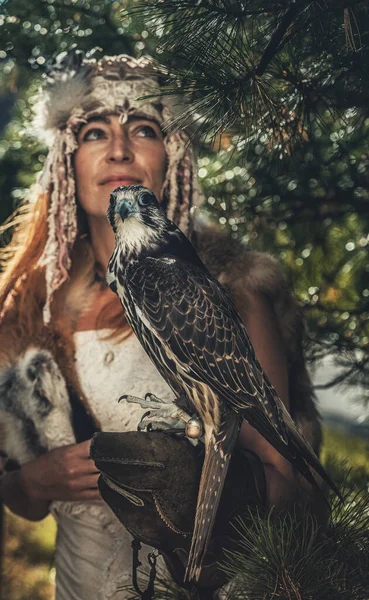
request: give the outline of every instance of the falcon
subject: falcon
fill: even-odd
[[[140,186],[124,186],[112,191],[107,217],[115,234],[116,246],[109,262],[107,278],[110,288],[119,295],[127,320],[145,350],[177,397],[185,396],[190,406],[203,422],[204,431],[205,457],[201,477],[193,532],[185,579],[198,582],[231,456],[243,418],[254,428],[313,485],[318,486],[311,468],[337,491],[311,448],[296,426],[258,362],[246,330],[231,298],[202,262],[188,238],[166,216],[152,191]]]

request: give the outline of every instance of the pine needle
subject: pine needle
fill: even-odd
[[[296,142],[309,134],[311,122],[325,128],[327,113],[337,117],[345,101],[350,107],[359,88],[364,95],[364,82],[369,90],[368,75],[365,60],[357,60],[357,53],[369,50],[362,44],[369,34],[369,8],[363,0],[298,0],[294,3],[248,0],[149,0],[130,9],[130,15],[143,20],[146,26],[157,38],[158,58],[167,66],[167,85],[165,93],[177,93],[181,88],[189,97],[188,106],[176,121],[178,127],[191,126],[196,132],[196,137],[213,139],[235,128],[246,143],[259,129],[270,134],[274,148],[290,154]],[[341,27],[343,13],[345,28]]]

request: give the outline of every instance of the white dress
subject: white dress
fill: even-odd
[[[52,502],[52,511],[58,523],[56,551],[56,600],[125,600],[130,595],[120,587],[131,584],[132,562],[131,537],[106,504],[102,503],[59,502]],[[76,332],[75,336],[77,369],[82,388],[88,400],[92,411],[104,431],[134,431],[144,411],[137,405],[118,403],[119,396],[128,393],[142,398],[148,391],[164,399],[173,399],[173,394],[152,363],[133,334],[120,343],[105,339],[108,330]],[[150,548],[142,548],[139,560],[144,563]]]

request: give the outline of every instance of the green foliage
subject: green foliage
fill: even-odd
[[[189,107],[183,121],[195,121],[203,133],[210,134],[228,131],[233,127],[242,138],[258,134],[259,129],[273,141],[291,146],[295,139],[299,140],[303,130],[310,131],[311,118],[325,122],[327,109],[333,111],[359,106],[368,111],[368,75],[366,66],[369,56],[369,16],[367,2],[355,0],[347,1],[327,0],[323,3],[316,0],[299,0],[295,2],[270,2],[222,0],[200,0],[196,3],[189,0],[150,0],[136,6],[134,10],[159,36],[159,56],[168,68],[168,90],[180,88],[191,93]]]
[[[8,76],[14,72],[13,85],[25,86],[33,77],[33,72],[42,70],[44,65],[57,53],[68,49],[74,44],[87,51],[99,45],[105,53],[133,53],[134,45],[133,40],[127,36],[118,16],[119,2],[104,0],[93,2],[86,0],[16,0],[9,0],[2,3],[0,9],[2,13],[0,23],[3,49],[0,56],[3,61],[3,78],[9,82]],[[26,77],[27,81],[23,82],[20,76]]]
[[[369,496],[368,491],[347,495],[343,508],[336,501],[329,524],[324,530],[318,528],[314,519],[307,509],[302,516],[300,510],[297,515],[290,513],[282,517],[274,517],[271,511],[265,518],[257,514],[252,515],[251,526],[240,522],[239,527],[243,537],[240,549],[229,556],[229,561],[224,567],[230,578],[237,578],[229,597],[237,599],[260,600],[267,598],[306,600],[323,600],[331,598],[338,600],[367,600],[369,592],[368,562],[369,558],[369,538],[368,534],[369,518],[368,508]]]
[[[54,549],[56,532],[56,525],[54,519],[50,516],[40,523],[33,523],[24,520],[6,511],[5,516],[5,539],[2,590],[2,598],[8,600],[51,600],[54,594],[55,570],[53,566]]]
[[[346,493],[351,489],[360,490],[369,489],[369,440],[348,436],[340,432],[325,429],[324,434],[324,444],[321,458],[333,479],[344,488]]]
[[[268,141],[261,136],[257,144],[250,144],[246,161],[233,149],[237,142],[232,136],[228,140],[228,146],[200,158],[200,176],[207,200],[207,211],[209,216],[231,232],[232,236],[243,240],[251,247],[273,253],[285,265],[293,287],[300,301],[308,324],[310,343],[307,347],[307,356],[314,364],[319,364],[323,357],[332,357],[341,368],[340,377],[331,383],[344,382],[362,387],[360,398],[366,402],[369,388],[368,353],[369,331],[368,327],[369,301],[368,277],[369,265],[368,258],[369,148],[369,119],[360,128],[338,120],[332,123],[329,135],[323,135],[319,129],[314,130],[310,138],[302,141],[291,157],[286,157],[281,161],[270,160]]]

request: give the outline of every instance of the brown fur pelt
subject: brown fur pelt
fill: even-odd
[[[17,293],[17,288],[8,300],[7,311],[0,325],[0,448],[6,451],[10,459],[21,464],[47,450],[65,444],[74,442],[75,438],[71,423],[71,396],[83,404],[88,415],[90,409],[79,384],[75,366],[73,334],[79,313],[88,307],[93,299],[92,285],[94,273],[93,269],[94,261],[88,244],[80,242],[77,250],[84,260],[79,261],[79,267],[71,272],[70,280],[54,297],[52,326],[44,326],[42,313],[45,285],[43,269],[35,269],[18,285],[27,285],[29,293],[27,319],[19,318],[24,312],[24,293]]]
[[[73,442],[73,432],[70,426],[70,407],[68,396],[82,402],[88,415],[90,411],[88,403],[80,387],[75,366],[75,351],[73,337],[78,316],[94,301],[94,260],[88,243],[80,241],[77,250],[80,258],[79,267],[71,272],[69,281],[55,295],[52,308],[52,326],[44,326],[42,318],[42,299],[44,295],[44,275],[42,271],[36,271],[29,276],[37,279],[33,282],[34,298],[30,300],[27,327],[22,326],[17,308],[17,295],[12,299],[13,305],[0,326],[0,431],[5,429],[8,441],[0,439],[0,448],[7,450],[11,447],[12,457],[21,463],[42,451],[56,445]],[[314,449],[318,454],[321,441],[321,427],[312,386],[307,372],[302,353],[303,322],[297,305],[291,294],[285,277],[276,260],[266,254],[247,250],[242,244],[232,241],[218,230],[206,227],[198,237],[196,247],[209,269],[230,292],[238,308],[247,309],[246,292],[255,292],[264,294],[273,309],[283,341],[288,364],[290,409],[292,416]],[[53,420],[58,413],[60,422],[64,420],[65,426],[58,439],[54,440],[43,436],[42,424],[46,425],[45,419]],[[21,439],[22,435],[27,438],[25,444]],[[51,393],[52,388],[59,393]]]

